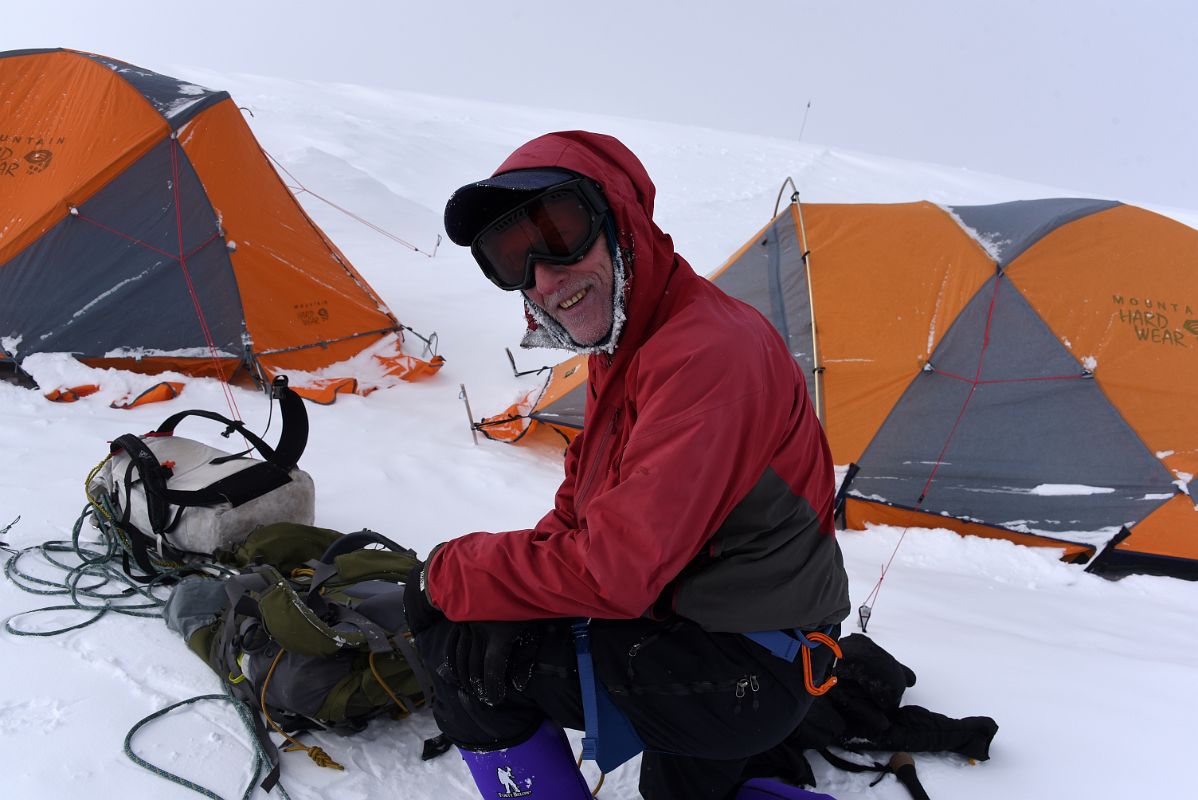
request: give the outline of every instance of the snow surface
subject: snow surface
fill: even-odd
[[[989,761],[975,766],[955,757],[915,756],[926,788],[936,798],[1184,797],[1194,790],[1187,748],[1198,713],[1198,626],[1193,619],[1198,584],[1137,575],[1114,584],[1057,561],[1057,553],[935,531],[909,531],[874,605],[869,633],[920,677],[904,700],[953,716],[990,715],[1001,725]],[[186,79],[231,91],[263,143],[303,184],[431,253],[436,243],[444,201],[457,186],[489,173],[513,147],[542,132],[577,127],[614,133],[640,155],[658,185],[657,220],[701,273],[713,270],[768,220],[782,180],[791,175],[807,201],[986,203],[1073,193],[982,174],[749,135],[615,118],[464,101],[365,87],[194,72]],[[465,382],[476,415],[496,413],[541,379],[513,377],[503,349],[511,346],[522,369],[557,362],[559,354],[515,351],[524,328],[519,297],[494,291],[462,249],[445,244],[433,259],[399,246],[305,194],[302,202],[405,324],[426,335],[436,330],[447,364],[435,379],[309,408],[312,436],[302,464],[316,479],[318,524],[347,531],[370,526],[425,553],[437,543],[468,531],[524,528],[542,515],[562,474],[556,449],[472,442],[458,388]],[[134,766],[121,752],[126,731],[141,718],[177,700],[218,690],[217,678],[159,621],[110,616],[89,627],[57,637],[21,638],[1,633],[0,743],[5,797],[188,798],[196,795]],[[36,392],[1,383],[0,528],[21,515],[5,539],[14,548],[67,537],[84,502],[83,481],[117,435],[154,429],[170,413],[189,408],[227,409],[220,385],[192,379],[178,400],[124,412],[108,405],[162,378],[90,371],[65,359],[46,358],[40,366],[64,382],[101,383],[101,391],[72,405],[49,404]],[[426,764],[417,757],[433,723],[426,715],[404,722],[378,721],[354,738],[317,737],[346,771],[321,770],[301,754],[284,754],[284,783],[293,798],[442,800],[477,797],[462,762],[452,754]],[[249,770],[246,736],[230,710],[197,706],[157,722],[134,741],[139,754],[229,797],[239,796]],[[895,528],[841,534],[855,607],[868,596],[903,535]],[[841,798],[905,798],[902,787],[832,770],[814,758],[821,788]],[[241,414],[256,431],[265,427],[269,404],[259,393],[231,390]],[[618,800],[637,797],[635,762],[610,776],[599,797]],[[2,616],[51,604],[0,581]],[[81,619],[75,612],[20,617],[22,627],[43,630]],[[204,421],[191,420],[179,432],[228,447]],[[1193,225],[1198,213],[1170,212]]]

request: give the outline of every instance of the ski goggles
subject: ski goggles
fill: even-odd
[[[604,218],[610,207],[596,184],[588,178],[578,178],[558,185],[526,201],[484,227],[471,243],[471,252],[485,275],[498,287],[507,291],[529,289],[535,284],[534,264],[567,265],[579,262],[591,248],[603,229]]]

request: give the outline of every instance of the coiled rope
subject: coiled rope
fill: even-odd
[[[3,573],[21,591],[43,596],[67,596],[70,602],[16,613],[5,620],[4,629],[13,635],[28,637],[49,637],[90,626],[109,613],[148,618],[162,618],[166,599],[155,592],[164,589],[165,582],[199,570],[215,574],[235,574],[234,570],[216,563],[182,565],[155,559],[159,574],[143,584],[135,581],[123,571],[123,558],[132,554],[130,545],[115,524],[116,515],[107,496],[94,497],[85,489],[89,502],[73,524],[71,540],[54,540],[22,549],[13,549],[0,541],[0,548],[9,553]],[[177,702],[138,721],[128,732],[124,741],[124,753],[136,764],[172,782],[215,800],[225,799],[203,786],[161,768],[138,756],[132,749],[132,739],[147,724],[179,708],[204,701],[231,702],[245,728],[254,753],[253,774],[241,800],[247,800],[252,795],[270,761],[257,737],[253,712],[245,703],[229,694],[226,686],[226,693],[202,695]],[[40,613],[73,610],[86,611],[91,615],[82,622],[48,630],[25,630],[14,624],[17,619]],[[34,556],[60,573],[59,579],[38,577],[21,568],[21,560]],[[88,520],[99,531],[98,541],[83,541],[83,528]],[[107,458],[90,471],[85,484],[86,488],[106,462]],[[0,529],[0,536],[6,535],[21,518]],[[277,786],[281,799],[291,800],[280,782]],[[77,563],[67,563],[62,554],[72,555]],[[112,588],[114,583],[125,588]]]

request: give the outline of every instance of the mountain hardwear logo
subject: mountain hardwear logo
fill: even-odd
[[[24,159],[28,163],[27,174],[35,174],[39,173],[48,167],[53,157],[53,152],[46,149],[38,149],[25,154]]]
[[[497,797],[502,798],[513,798],[524,797],[532,795],[531,787],[532,783],[530,779],[525,782],[530,787],[526,790],[521,790],[519,786],[514,779],[512,773],[512,768],[509,766],[502,766],[497,769],[497,776],[504,788],[503,792],[498,793]]]

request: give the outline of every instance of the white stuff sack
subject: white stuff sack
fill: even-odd
[[[239,545],[256,527],[278,522],[293,522],[311,526],[315,518],[314,484],[308,473],[296,467],[289,470],[290,481],[238,505],[227,501],[208,505],[168,505],[171,524],[161,536],[155,536],[149,517],[145,488],[136,467],[129,473],[131,457],[124,449],[113,455],[91,481],[87,490],[94,497],[107,494],[118,516],[129,509],[129,523],[148,536],[157,538],[160,556],[163,542],[179,551],[207,555]],[[196,492],[263,462],[247,456],[230,458],[230,454],[197,441],[172,435],[139,437],[170,472],[166,480],[167,490]],[[126,493],[126,474],[131,479]]]

